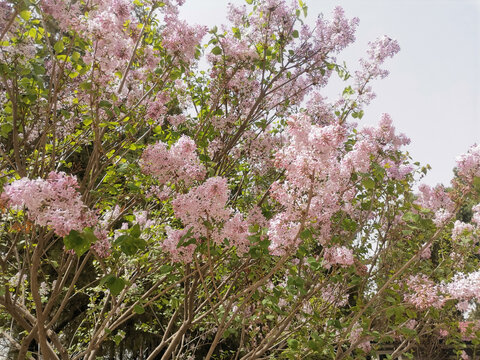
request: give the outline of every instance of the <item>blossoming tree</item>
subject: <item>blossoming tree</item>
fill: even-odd
[[[358,19],[347,19],[340,7],[329,17],[319,16],[311,28],[302,21],[308,9],[302,1],[287,3],[283,0],[248,0],[246,6],[229,6],[228,25],[208,29],[188,24],[177,17],[182,0],[74,0],[0,1],[0,172],[1,199],[0,246],[0,329],[10,357],[56,359],[262,359],[359,359],[386,345],[394,345],[394,356],[452,351],[466,358],[476,347],[480,325],[474,320],[480,285],[477,256],[480,219],[480,146],[474,146],[458,160],[457,174],[450,187],[415,185],[427,169],[413,162],[403,147],[410,139],[395,132],[391,117],[384,115],[376,128],[356,126],[374,95],[369,82],[389,75],[382,64],[400,50],[397,42],[385,36],[371,42],[355,73],[336,63],[336,55],[353,42]],[[332,75],[345,81],[340,98],[329,100],[320,94]]]

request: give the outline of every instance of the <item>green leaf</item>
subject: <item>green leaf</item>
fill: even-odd
[[[170,265],[162,265],[159,269],[159,273],[162,275],[168,273],[172,271],[174,267]]]
[[[99,106],[103,108],[109,109],[113,106],[112,105],[109,101],[103,100],[102,99],[99,103]]]
[[[480,191],[480,177],[474,177],[473,182],[473,186],[476,191]]]
[[[416,318],[417,315],[416,312],[410,309],[406,309],[406,313],[408,317],[413,319]]]
[[[100,281],[100,286],[106,285],[106,287],[110,290],[111,294],[115,296],[119,294],[123,289],[125,286],[126,282],[122,278],[118,278],[115,276],[111,274],[104,276],[104,278]]]
[[[321,269],[322,268],[321,263],[322,262],[318,262],[314,257],[308,257],[307,261],[312,268],[312,269],[317,270]]]
[[[396,303],[396,299],[391,296],[387,296],[386,299],[388,302],[392,303]]]
[[[294,38],[298,38],[299,37],[299,33],[298,30],[294,30],[292,33],[292,37]]]
[[[140,224],[136,224],[130,229],[130,233],[132,237],[139,237],[141,234]]]
[[[399,329],[401,333],[405,335],[411,337],[409,336],[414,336],[416,335],[416,331],[415,330],[404,327],[403,327]]]
[[[218,46],[217,46],[213,48],[211,52],[215,55],[220,55],[222,52],[221,48]]]
[[[37,30],[35,28],[31,28],[28,32],[28,36],[32,38],[35,38],[37,33]]]
[[[0,135],[5,138],[7,138],[9,134],[13,129],[13,127],[12,125],[8,123],[5,123],[0,126]]]
[[[408,212],[403,215],[402,219],[407,222],[411,222],[415,223],[419,221],[420,220],[420,216],[419,215],[412,212]]]
[[[138,304],[134,306],[133,311],[138,314],[141,314],[145,313],[145,309],[140,305]]]
[[[90,242],[90,244],[96,243],[98,240],[98,239],[94,234],[93,229],[89,227],[88,227],[84,229],[83,234],[82,234],[85,239]]]
[[[375,187],[375,181],[373,179],[369,178],[365,178],[362,182],[362,185],[367,189],[374,189]]]
[[[76,62],[79,60],[80,56],[80,54],[79,53],[75,51],[75,52],[72,53],[71,58],[73,60]]]
[[[90,236],[86,236],[83,234],[75,230],[71,230],[69,234],[64,237],[63,241],[66,249],[69,250],[74,250],[77,256],[81,256],[87,251],[88,251],[92,243]]]
[[[92,88],[92,83],[88,81],[87,81],[80,83],[79,87],[83,90],[91,90]]]
[[[33,70],[36,75],[41,75],[45,74],[45,68],[42,66],[40,66],[36,64],[32,64]]]
[[[134,255],[138,250],[143,250],[146,246],[146,241],[140,238],[131,236],[132,235],[122,235],[116,239],[115,244],[120,246],[121,251],[127,255],[128,256]]]
[[[312,239],[313,234],[312,233],[310,229],[304,229],[300,234],[300,238],[303,240]]]
[[[115,335],[113,338],[114,341],[117,346],[120,344],[123,339],[124,338],[120,335]]]
[[[250,4],[250,6],[253,2],[253,0],[245,0],[247,4]]]
[[[54,48],[57,53],[61,53],[64,49],[64,45],[63,40],[60,40],[55,43]]]
[[[31,16],[31,12],[27,10],[25,10],[20,12],[20,16],[21,16],[23,20],[27,21],[29,20]]]

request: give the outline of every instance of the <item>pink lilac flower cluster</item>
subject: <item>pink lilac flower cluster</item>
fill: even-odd
[[[469,239],[476,228],[476,226],[457,220],[454,224],[454,227],[452,231],[452,239],[456,241],[458,241],[464,239]]]
[[[248,230],[250,224],[246,221],[240,213],[236,213],[233,217],[226,222],[223,228],[221,233],[221,237],[227,240],[231,246],[235,246],[237,250],[237,253],[242,254],[248,252],[250,243],[248,237],[250,235],[249,228]]]
[[[314,91],[310,96],[306,104],[306,112],[312,119],[315,123],[323,126],[331,124],[335,121],[334,108],[333,104],[328,103],[327,98],[321,95],[320,91]]]
[[[467,275],[465,274],[456,274],[447,284],[443,285],[443,290],[446,294],[450,295],[451,298],[462,301],[466,301],[473,300],[480,301],[480,271],[476,271]]]
[[[250,111],[259,106],[254,101],[260,94],[263,98],[262,108],[280,115],[287,107],[300,103],[312,89],[324,86],[333,70],[326,68],[325,62],[332,53],[337,53],[353,41],[358,19],[347,20],[340,6],[335,9],[332,20],[319,17],[313,29],[305,24],[294,26],[300,22],[297,15],[300,10],[298,2],[287,3],[283,0],[260,1],[256,6],[256,11],[249,15],[246,6],[236,7],[232,5],[229,8],[229,19],[235,32],[230,31],[231,27],[222,29],[225,33],[214,44],[222,50],[208,55],[208,59],[212,64],[210,88],[212,95],[209,101],[214,108],[225,95],[225,89],[229,90],[229,94],[236,97],[234,106],[228,110],[228,116],[218,118],[218,127],[222,129],[242,118],[250,116]],[[263,75],[261,69],[251,67],[247,60],[264,57],[264,49],[271,47],[278,47],[278,35],[285,39],[282,45],[284,54],[296,54],[289,59],[290,67],[295,70],[291,72],[284,71],[283,65],[274,58],[269,60],[268,73]],[[274,78],[268,90],[262,89],[265,82],[259,82],[261,78]],[[257,44],[263,44],[261,49]]]
[[[165,28],[162,34],[163,39],[162,42],[163,47],[173,55],[178,57],[187,62],[191,61],[194,57],[196,47],[200,42],[207,31],[206,26],[189,26],[186,21],[180,20],[176,14],[169,12],[165,18]]]
[[[477,336],[474,334],[480,330],[480,323],[477,319],[477,321],[460,321],[458,326],[462,340],[467,341],[471,341]],[[465,358],[469,360],[469,357]]]
[[[0,33],[3,33],[5,30],[5,28],[9,22],[10,19],[14,12],[13,11],[13,6],[8,2],[4,0],[0,0]]]
[[[97,227],[94,232],[94,234],[97,238],[98,240],[90,247],[102,258],[104,258],[109,257],[112,251],[111,246],[112,248],[112,244],[109,238],[106,230]]]
[[[337,307],[342,307],[346,305],[348,301],[348,293],[346,288],[339,284],[328,284],[322,288],[321,292],[321,296],[323,300],[329,303],[333,304]]]
[[[371,87],[367,85],[371,80],[379,78],[385,78],[389,73],[388,71],[380,67],[386,59],[393,56],[401,50],[396,40],[394,40],[386,36],[384,36],[370,43],[367,51],[368,59],[360,59],[361,70],[356,72],[355,73],[355,89],[358,95],[357,102],[363,104],[368,104],[376,97],[371,88]]]
[[[204,184],[191,189],[187,194],[179,194],[172,204],[176,218],[181,219],[184,225],[191,228],[197,237],[210,237],[211,235],[208,227],[204,226],[206,221],[213,225],[213,224],[225,222],[230,216],[231,210],[225,208],[230,193],[226,179],[221,177],[213,177],[206,180]]]
[[[410,144],[410,139],[402,133],[396,134],[391,117],[387,114],[383,114],[380,122],[377,127],[372,127],[368,126],[361,129],[358,134],[357,139],[352,150],[346,154],[341,164],[342,175],[347,176],[353,171],[364,173],[367,172],[370,166],[372,157],[377,157],[381,154],[396,153],[401,147]],[[383,165],[389,164],[388,167],[394,167],[397,169],[389,172],[387,168],[387,173],[391,178],[395,178],[405,176],[414,169],[410,166],[401,164],[390,159],[383,160]]]
[[[80,7],[80,2],[67,1],[63,0],[41,0],[40,5],[41,9],[47,14],[52,16],[58,24],[61,30],[66,31],[72,28],[78,27],[80,24],[80,18],[81,14]]]
[[[434,221],[437,226],[444,224],[453,217],[453,213],[455,209],[455,204],[452,200],[449,195],[446,191],[443,185],[440,184],[433,188],[425,184],[421,184],[419,187],[419,193],[417,198],[416,203],[422,207],[431,210],[434,214]]]
[[[204,178],[206,173],[205,167],[201,163],[196,153],[196,145],[194,141],[187,136],[183,135],[178,141],[168,149],[165,143],[159,142],[153,145],[149,145],[144,151],[141,158],[141,163],[142,171],[146,174],[153,176],[158,180],[160,184],[184,182],[188,186],[192,184],[195,180],[200,180]]]
[[[346,267],[350,266],[354,264],[354,260],[353,251],[343,246],[341,247],[336,246],[330,247],[325,249],[324,254],[324,261],[325,259],[324,267],[329,270],[333,266],[338,265],[342,267]]]
[[[335,52],[339,52],[355,41],[355,31],[359,24],[359,19],[355,17],[350,20],[346,19],[344,10],[338,5],[334,10],[332,20],[325,20],[321,15],[317,20],[315,26],[314,39],[316,47],[321,47],[325,48],[324,53],[332,51]]]
[[[431,280],[425,275],[419,276],[420,275],[415,275],[406,280],[406,282],[409,292],[404,295],[404,300],[417,308],[417,309],[424,310],[430,307],[441,308],[444,304],[446,300],[442,294],[440,294],[440,290],[438,286]]]
[[[185,227],[183,230],[175,230],[169,229],[167,232],[167,238],[163,243],[164,250],[169,252],[176,261],[181,261],[188,262],[192,260],[193,253],[196,247],[194,244],[188,245],[186,249],[178,245],[181,237],[190,232],[192,237],[198,241],[211,239],[217,244],[222,245],[226,239],[228,247],[236,247],[237,253],[242,254],[248,251],[249,243],[248,237],[250,234],[248,228],[250,224],[244,220],[242,215],[238,213],[231,217],[233,210],[226,206],[230,192],[228,188],[227,179],[220,177],[214,177],[206,180],[204,184],[198,186],[193,188],[186,194],[180,194],[172,202],[173,209],[176,217],[180,219]]]
[[[473,207],[472,208],[473,214],[472,218],[472,222],[476,224],[478,228],[479,226],[480,228],[480,204],[478,204]]]
[[[420,254],[420,258],[425,260],[426,259],[430,259],[431,257],[431,245],[430,243]],[[421,246],[425,246],[425,244]]]
[[[97,71],[89,72],[93,84],[101,86],[104,90],[103,99],[111,100],[111,93],[115,93],[119,103],[125,102],[128,108],[146,99],[149,116],[156,120],[166,111],[164,107],[165,99],[156,99],[148,103],[143,87],[138,87],[138,82],[146,80],[159,64],[163,54],[162,49],[152,44],[140,43],[140,48],[136,46],[143,27],[150,25],[156,26],[166,52],[170,52],[170,61],[177,63],[181,62],[184,66],[195,61],[195,49],[206,31],[205,27],[191,27],[179,19],[177,6],[184,1],[163,1],[151,19],[139,18],[133,0],[93,0],[85,4],[81,2],[61,0],[42,0],[39,4],[46,15],[50,15],[63,31],[75,31],[84,39],[91,42],[91,47],[82,57],[83,62],[89,66],[94,66]],[[89,96],[86,91],[79,89],[77,98],[82,102],[89,102]],[[86,75],[80,75],[70,81],[78,90],[78,84],[86,80]],[[66,94],[71,94],[73,90],[67,89]],[[100,111],[101,117],[108,117]]]
[[[190,262],[193,260],[193,256],[196,246],[195,244],[189,244],[185,246],[179,246],[181,241],[186,242],[191,238],[184,238],[188,233],[189,229],[187,228],[179,230],[175,230],[168,226],[166,228],[167,236],[164,240],[161,246],[164,251],[169,253],[173,262]]]
[[[356,347],[362,350],[367,353],[371,350],[371,345],[370,341],[366,340],[367,341],[362,341],[362,335],[363,331],[362,327],[358,324],[355,324],[353,327],[349,336],[349,339],[352,344],[356,344]]]
[[[475,177],[480,177],[480,145],[473,145],[466,154],[463,154],[457,157],[456,161],[457,165],[458,176],[462,179],[468,183],[471,183]]]
[[[260,176],[264,176],[271,170],[273,165],[272,152],[278,147],[282,140],[282,137],[270,132],[271,128],[269,125],[264,133],[259,135],[254,131],[246,131],[244,135],[244,142],[234,149],[234,156],[238,158],[242,158],[249,162],[250,167],[249,171],[253,174],[257,174]]]
[[[414,167],[413,166],[409,164],[405,165],[400,163],[387,160],[383,162],[384,168],[386,168],[386,171],[390,179],[399,180],[405,179],[406,176],[414,171]]]
[[[271,197],[281,204],[285,210],[272,218],[269,225],[269,235],[271,242],[270,250],[272,254],[281,255],[289,248],[297,246],[300,241],[298,234],[301,218],[315,219],[318,227],[325,225],[324,231],[328,233],[328,220],[339,207],[338,194],[345,182],[339,175],[339,164],[338,159],[339,149],[345,140],[346,136],[345,129],[339,125],[331,125],[322,127],[312,124],[310,118],[304,114],[290,119],[287,127],[289,142],[275,154],[275,165],[279,168],[285,170],[286,181],[274,183],[271,188]],[[306,202],[310,196],[310,204]],[[305,214],[307,206],[309,211]]]
[[[377,148],[386,151],[394,151],[399,150],[403,146],[410,144],[410,140],[404,133],[397,134],[393,125],[393,121],[389,114],[383,114],[379,124],[377,127],[364,127],[361,132],[365,138],[366,137],[376,144]]]
[[[171,100],[168,94],[164,92],[159,92],[154,100],[149,103],[147,110],[147,114],[146,114],[148,118],[156,121],[157,125],[161,126],[164,121],[163,117],[167,114],[168,109],[165,105]]]
[[[94,212],[88,209],[81,200],[81,194],[77,191],[78,185],[77,181],[75,177],[69,176],[62,172],[51,172],[46,179],[39,179],[31,180],[27,178],[23,178],[15,181],[4,188],[4,195],[8,200],[9,206],[20,208],[24,207],[27,209],[29,218],[33,220],[37,225],[51,227],[58,236],[67,236],[71,230],[81,231],[86,227],[94,226],[97,222],[97,218]]]
[[[409,139],[404,134],[396,134],[390,117],[385,114],[377,128],[367,127],[358,132],[354,146],[349,152],[345,150],[344,145],[350,130],[348,124],[341,125],[337,124],[322,125],[304,113],[289,119],[284,146],[279,148],[275,154],[275,166],[285,171],[285,181],[273,183],[270,191],[272,198],[278,202],[284,210],[273,217],[269,224],[270,250],[272,254],[281,255],[289,248],[297,246],[300,241],[298,232],[302,221],[318,230],[319,240],[323,245],[329,242],[331,228],[331,217],[339,210],[345,211],[354,219],[362,214],[362,210],[357,206],[353,206],[352,202],[359,190],[349,182],[353,172],[367,173],[373,160],[381,162],[382,158],[395,156],[401,147],[409,143]],[[409,167],[405,174],[413,169]]]

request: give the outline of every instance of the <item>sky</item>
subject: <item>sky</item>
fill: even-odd
[[[357,17],[361,20],[356,35],[357,41],[336,58],[339,62],[345,61],[350,70],[358,69],[358,59],[364,55],[369,41],[375,40],[378,36],[387,35],[400,43],[401,52],[383,66],[391,72],[388,78],[372,83],[377,97],[365,111],[365,115],[359,125],[375,125],[384,113],[390,114],[398,131],[410,136],[411,142],[407,149],[414,160],[424,165],[429,164],[433,168],[422,181],[432,185],[439,183],[450,184],[456,157],[465,152],[475,143],[480,143],[480,0],[304,0],[308,7],[307,23],[312,23],[320,12],[329,18],[335,6],[342,5],[348,17]],[[210,27],[226,22],[227,3],[245,4],[245,0],[186,0],[179,14],[190,23],[201,24]],[[324,94],[334,100],[341,89],[327,88]]]

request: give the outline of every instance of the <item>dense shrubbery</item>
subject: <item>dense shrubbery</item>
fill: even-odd
[[[412,161],[403,148],[409,138],[396,133],[389,115],[384,115],[377,127],[356,127],[373,95],[369,83],[388,74],[381,64],[400,50],[397,43],[386,36],[372,42],[355,73],[336,63],[335,55],[353,42],[358,19],[347,19],[340,7],[328,18],[320,16],[311,28],[303,22],[307,7],[300,1],[289,6],[282,0],[249,0],[244,7],[229,7],[229,25],[209,30],[189,25],[177,17],[182,0],[0,1],[0,119],[1,155],[0,330],[12,358],[77,359],[115,358],[126,359],[359,359],[380,348],[393,344],[394,356],[415,354],[432,358],[448,351],[464,358],[476,348],[480,326],[476,319],[476,305],[479,299],[478,244],[480,225],[480,146],[475,146],[458,159],[456,175],[449,188],[420,185],[416,195],[414,189],[427,169]],[[319,94],[332,76],[338,76],[346,83],[341,98],[330,102]],[[199,60],[209,67],[205,72],[196,68]]]

